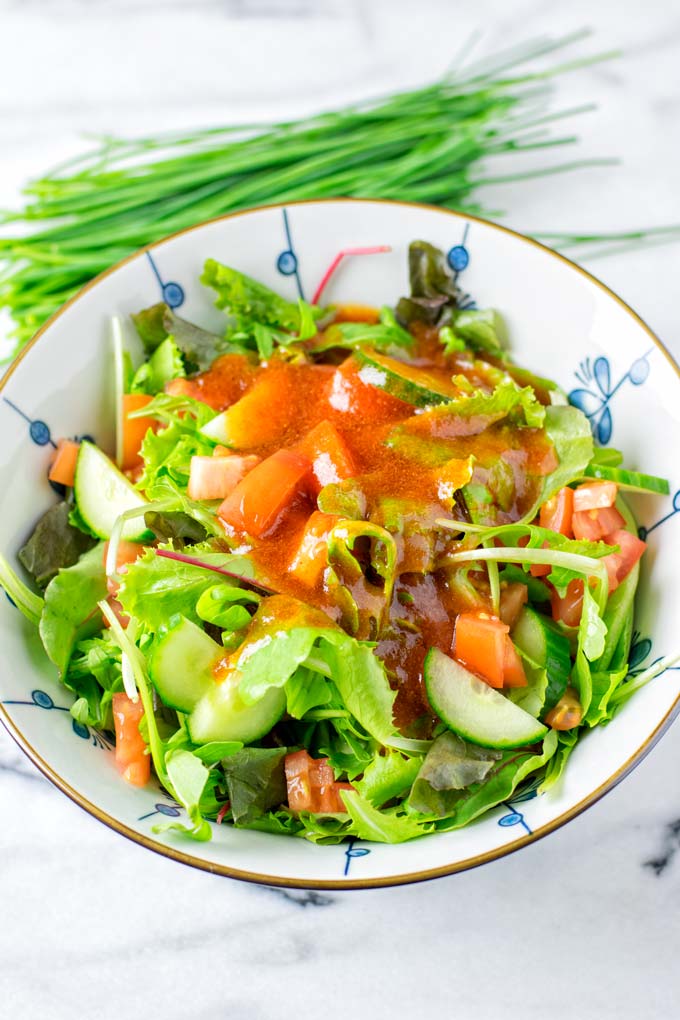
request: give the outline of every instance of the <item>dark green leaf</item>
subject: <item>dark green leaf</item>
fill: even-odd
[[[80,556],[95,545],[97,540],[77,529],[69,522],[70,506],[67,502],[60,502],[49,509],[36,526],[30,538],[18,553],[18,558],[40,587],[45,587],[61,568],[69,567],[76,563]]]
[[[132,318],[147,353],[155,351],[165,339],[171,336],[179,349],[185,357],[188,369],[203,371],[209,369],[217,356],[229,350],[229,345],[224,338],[209,332],[181,318],[166,304],[160,303],[133,315]]]
[[[275,748],[271,749],[247,747],[224,759],[223,767],[229,792],[232,815],[236,826],[247,826],[272,808],[285,804],[287,800],[287,792],[284,768],[284,761],[288,748]]]
[[[439,818],[450,815],[456,808],[459,798],[459,792],[469,786],[483,783],[493,766],[501,757],[501,752],[469,744],[451,732],[446,732],[437,738],[428,753],[414,781],[409,800],[410,809]]]
[[[149,511],[144,516],[145,526],[153,532],[156,538],[163,542],[172,541],[174,548],[181,549],[186,545],[190,545],[202,542],[208,537],[206,530],[203,525],[188,514],[180,511],[169,511],[165,512]]]

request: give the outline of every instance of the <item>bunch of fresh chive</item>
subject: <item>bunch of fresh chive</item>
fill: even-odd
[[[525,65],[578,39],[581,34],[557,40],[540,40],[464,71],[453,70],[435,84],[310,118],[264,126],[228,127],[133,141],[105,140],[86,155],[27,185],[27,203],[21,211],[0,216],[4,235],[0,240],[0,305],[11,313],[17,347],[29,339],[38,327],[88,280],[139,247],[204,219],[265,203],[342,196],[423,201],[470,212],[483,211],[474,196],[479,187],[495,178],[483,176],[480,163],[488,157],[561,145],[575,139],[547,134],[547,125],[566,114],[547,111],[547,79],[562,71],[586,64],[588,59],[546,70],[523,69]],[[511,176],[515,179],[555,170],[554,165]]]

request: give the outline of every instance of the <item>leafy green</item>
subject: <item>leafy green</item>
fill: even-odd
[[[232,268],[208,258],[200,281],[217,291],[216,306],[227,311],[231,320],[230,340],[248,348],[254,344],[261,359],[269,358],[277,344],[286,346],[293,342],[310,339],[316,332],[315,320],[323,313],[320,308],[310,306],[301,300],[296,303],[288,301],[258,281]]]
[[[510,689],[507,693],[508,698],[525,711],[536,718],[540,718],[544,710],[548,686],[548,673],[546,669],[528,661],[526,655],[520,652],[527,680],[527,686]]]
[[[73,650],[77,642],[101,629],[101,616],[97,608],[98,602],[106,597],[107,591],[103,560],[103,545],[99,544],[84,554],[76,565],[60,570],[45,590],[45,602],[39,625],[39,631],[45,650],[61,675],[65,673]]]
[[[71,506],[67,502],[62,501],[51,507],[39,520],[31,536],[18,553],[19,560],[40,587],[45,587],[61,568],[69,567],[76,563],[81,555],[96,544],[96,540],[71,524],[70,519]]]
[[[147,528],[154,533],[155,537],[162,542],[172,542],[174,549],[181,549],[188,545],[192,545],[203,542],[208,536],[206,529],[202,523],[183,511],[149,511],[144,514],[144,521]]]
[[[202,403],[187,397],[176,397],[160,393],[143,410],[145,416],[157,418],[166,425],[157,431],[148,430],[142,444],[141,453],[144,464],[144,472],[138,484],[143,491],[147,492],[166,476],[177,485],[186,490],[189,480],[191,458],[196,455],[212,456],[213,444],[199,431],[214,415],[213,409]]]
[[[584,715],[583,722],[590,727],[596,726],[610,718],[610,703],[612,695],[625,680],[628,673],[628,666],[626,662],[621,668],[603,671],[597,670],[591,670],[591,700],[587,711]]]
[[[44,608],[44,600],[28,588],[19,578],[4,557],[0,555],[0,585],[14,604],[31,623],[37,626]]]
[[[315,669],[324,669],[335,684],[345,707],[366,731],[382,744],[386,744],[395,732],[392,720],[393,693],[390,689],[382,662],[374,654],[371,648],[343,632],[322,612],[286,596],[273,596],[263,600],[253,620],[252,626],[235,662],[235,668],[241,673],[239,692],[245,703],[256,703],[272,687],[284,687],[298,668],[311,656],[315,661]]]
[[[557,468],[544,478],[541,493],[535,505],[526,516],[527,521],[532,519],[540,506],[559,490],[581,475],[592,458],[594,446],[590,424],[584,413],[574,406],[550,406],[545,409],[545,431],[554,446],[559,462]]]
[[[407,757],[395,750],[389,749],[381,754],[376,754],[365,770],[362,778],[355,783],[355,787],[362,797],[378,808],[394,798],[400,797],[409,791],[421,767],[423,760],[420,756]]]
[[[352,822],[351,828],[344,835],[352,834],[360,839],[383,843],[401,843],[421,836],[433,830],[432,820],[420,818],[416,815],[407,814],[395,809],[379,810],[358,793],[342,790],[341,796]]]
[[[502,346],[500,338],[503,332],[503,324],[498,312],[493,309],[465,309],[452,312],[449,326],[444,327],[447,333],[440,337],[445,347],[445,353],[449,354],[461,349],[459,344],[477,351],[491,353],[497,356],[502,353]]]
[[[226,758],[238,752],[243,748],[243,744],[238,741],[213,741],[194,748],[192,753],[206,765],[211,766],[217,764]]]
[[[594,664],[594,668],[599,671],[606,671],[611,668],[616,669],[623,667],[628,661],[633,625],[635,596],[639,579],[640,565],[638,561],[608,599],[603,618],[607,633],[602,654]],[[636,522],[626,502],[619,496],[616,506],[625,519],[626,528],[633,534],[637,533]]]
[[[325,581],[340,611],[343,627],[358,638],[364,640],[376,640],[381,631],[390,606],[397,568],[397,549],[395,540],[387,530],[372,522],[342,520],[329,531],[327,547],[328,569]]]
[[[443,252],[426,241],[413,241],[409,246],[408,262],[409,266],[410,297],[401,298],[397,305],[397,318],[406,325],[416,321],[424,322],[431,325],[442,325],[448,323],[452,310],[456,308],[458,299],[460,293]]]
[[[607,629],[604,621],[600,615],[598,606],[588,586],[586,584],[584,592],[582,613],[579,628],[578,638],[579,644],[588,660],[592,662],[598,659],[603,653]]]
[[[196,755],[186,750],[178,749],[166,754],[165,765],[176,798],[186,810],[192,825],[187,826],[178,822],[160,824],[153,827],[153,832],[178,831],[197,841],[206,841],[211,839],[211,828],[208,822],[203,818],[200,805],[209,777],[209,771]]]
[[[111,702],[114,693],[123,689],[120,649],[112,637],[109,631],[105,630],[100,635],[78,641],[68,664],[68,668],[63,680],[66,686],[75,692],[77,700],[71,708],[71,714],[79,722],[102,729],[112,729]]]
[[[195,606],[202,593],[215,585],[216,572],[192,564],[158,556],[152,548],[129,567],[123,576],[118,598],[126,612],[142,621],[153,630],[157,630],[175,614],[182,614],[195,623],[201,623]],[[224,568],[248,577],[252,571],[251,562],[245,558],[226,553],[204,550],[200,550],[200,561],[211,566]]]
[[[266,748],[246,747],[225,759],[223,764],[235,826],[247,826],[272,808],[286,803],[287,793],[284,769],[284,759],[288,752],[288,748]]]
[[[199,617],[206,622],[229,631],[238,631],[249,625],[251,621],[251,614],[245,606],[256,606],[260,600],[260,596],[253,592],[227,584],[220,584],[204,591],[200,596],[196,605],[196,612]]]
[[[460,791],[474,784],[483,784],[495,761],[501,759],[501,752],[469,744],[453,733],[447,731],[437,738],[428,752],[415,779],[409,798],[409,807],[413,810],[438,818],[446,817],[456,809]]]
[[[339,348],[353,350],[366,344],[375,351],[386,353],[412,349],[415,337],[399,325],[390,309],[382,309],[380,323],[343,323],[331,324],[314,343],[311,349],[314,354],[330,349]]]
[[[131,316],[144,347],[149,354],[155,351],[168,337],[172,337],[175,344],[185,357],[187,371],[206,371],[218,355],[227,352],[230,348],[224,338],[209,332],[181,318],[166,303],[160,303]]]
[[[557,746],[557,731],[551,729],[544,738],[540,751],[529,748],[503,752],[500,760],[494,764],[482,783],[474,783],[457,792],[451,791],[449,795],[450,814],[436,823],[436,831],[446,831],[461,827],[492,807],[509,799],[522,781],[545,765],[555,753]]]
[[[289,678],[286,684],[287,711],[294,719],[301,719],[311,710],[318,707],[328,705],[332,698],[332,689],[326,677],[322,674],[300,665]]]
[[[547,764],[544,776],[538,789],[539,794],[544,793],[557,783],[563,772],[568,759],[578,740],[579,736],[578,728],[572,730],[557,732],[557,749]]]
[[[129,392],[154,395],[163,390],[166,384],[173,379],[185,377],[186,373],[182,354],[172,336],[167,336],[135,373],[130,384]]]

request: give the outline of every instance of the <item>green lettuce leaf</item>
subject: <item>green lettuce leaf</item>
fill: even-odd
[[[272,808],[287,803],[287,790],[284,769],[284,760],[288,752],[288,748],[266,748],[246,747],[225,759],[223,763],[233,818],[235,826],[252,827],[253,822]]]
[[[344,835],[353,835],[360,839],[383,843],[401,843],[421,836],[433,831],[434,826],[431,820],[412,814],[408,814],[398,809],[379,810],[358,793],[342,790],[341,794],[352,823]]]
[[[491,353],[497,356],[502,354],[502,348],[501,337],[504,331],[503,323],[499,314],[493,309],[465,309],[451,312],[450,326],[444,327],[441,338],[444,343],[445,353],[449,354],[462,348],[457,343],[476,351]]]
[[[123,577],[118,596],[120,602],[127,613],[139,619],[153,630],[157,630],[176,614],[183,615],[195,623],[201,624],[195,606],[203,592],[214,586],[218,575],[213,571],[187,563],[157,556],[154,550],[149,550],[145,555],[129,566]],[[227,553],[211,551],[201,549],[197,554],[204,563],[230,570],[246,578],[252,574],[252,563],[246,558]]]
[[[540,750],[528,749],[519,749],[503,752],[500,760],[493,765],[483,782],[475,783],[457,792],[451,791],[449,795],[450,814],[445,818],[437,821],[435,827],[437,831],[447,831],[462,827],[489,809],[509,799],[520,783],[533,773],[543,768],[555,753],[558,745],[557,731],[550,730],[544,739]]]
[[[44,600],[28,588],[19,578],[6,559],[0,555],[0,585],[14,604],[29,622],[36,626],[38,626],[44,607]]]
[[[397,751],[389,749],[385,753],[377,754],[366,768],[362,778],[354,784],[360,795],[374,806],[378,808],[395,798],[401,797],[409,791],[417,776],[424,759],[419,756],[407,757]]]
[[[114,693],[123,690],[120,649],[108,631],[104,631],[98,636],[78,641],[69,662],[67,671],[63,679],[66,686],[76,693],[76,700],[71,708],[71,715],[81,723],[101,729],[112,729],[111,701]]]
[[[76,563],[81,555],[93,547],[98,541],[72,525],[70,521],[71,505],[63,501],[51,507],[38,522],[31,536],[18,553],[19,560],[40,587],[45,587],[61,568],[69,567]]]
[[[285,687],[287,702],[287,713],[296,719],[301,719],[314,708],[328,705],[331,701],[333,694],[331,686],[326,677],[319,673],[303,666],[299,666],[289,678]]]
[[[144,521],[146,526],[160,542],[171,542],[174,549],[181,550],[187,545],[193,545],[205,541],[209,535],[203,524],[190,515],[183,511],[168,511],[164,512],[152,510],[144,514]]]
[[[106,579],[103,562],[103,544],[99,544],[82,556],[77,564],[61,570],[45,589],[45,602],[39,626],[40,635],[48,656],[63,676],[77,642],[101,630],[102,620],[97,603],[107,596]]]
[[[201,803],[209,778],[209,769],[190,751],[178,749],[168,753],[165,758],[165,766],[177,800],[181,803],[187,812],[191,823],[189,826],[177,822],[154,825],[153,832],[178,831],[197,841],[209,841],[212,835],[210,825],[201,814]]]
[[[437,738],[425,758],[413,784],[408,803],[411,809],[436,818],[446,817],[456,810],[460,791],[474,784],[482,784],[497,760],[501,759],[501,752],[468,744],[452,732],[447,731]]]
[[[216,357],[233,349],[222,337],[205,330],[181,318],[165,303],[160,303],[131,316],[147,354],[154,352],[170,336],[186,359],[186,368],[190,371],[204,371],[210,368]]]
[[[534,517],[540,505],[546,501],[560,489],[581,476],[593,455],[594,445],[590,424],[583,412],[573,406],[549,406],[545,410],[545,430],[555,449],[559,462],[558,467],[544,478],[541,494],[534,507],[526,516],[527,521]]]
[[[146,362],[141,365],[131,380],[129,392],[155,395],[164,389],[165,385],[173,379],[186,377],[186,373],[182,354],[172,336],[168,336],[153,352]]]

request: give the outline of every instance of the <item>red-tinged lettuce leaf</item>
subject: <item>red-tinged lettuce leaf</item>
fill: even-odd
[[[483,782],[474,783],[459,791],[450,793],[451,809],[448,817],[436,821],[435,826],[436,831],[447,831],[462,827],[491,808],[509,799],[520,783],[533,773],[543,768],[555,753],[558,745],[557,731],[550,730],[544,739],[540,749],[530,748],[503,752],[501,759],[494,764]]]
[[[40,587],[45,587],[60,569],[69,567],[76,563],[81,555],[97,544],[97,540],[73,526],[70,520],[71,505],[63,501],[51,507],[38,522],[31,536],[18,553],[19,560]]]
[[[437,738],[428,753],[414,781],[409,798],[409,807],[413,810],[435,818],[443,818],[455,811],[459,799],[460,791],[474,784],[483,784],[493,766],[501,757],[501,752],[469,744],[452,732],[446,732]]]

